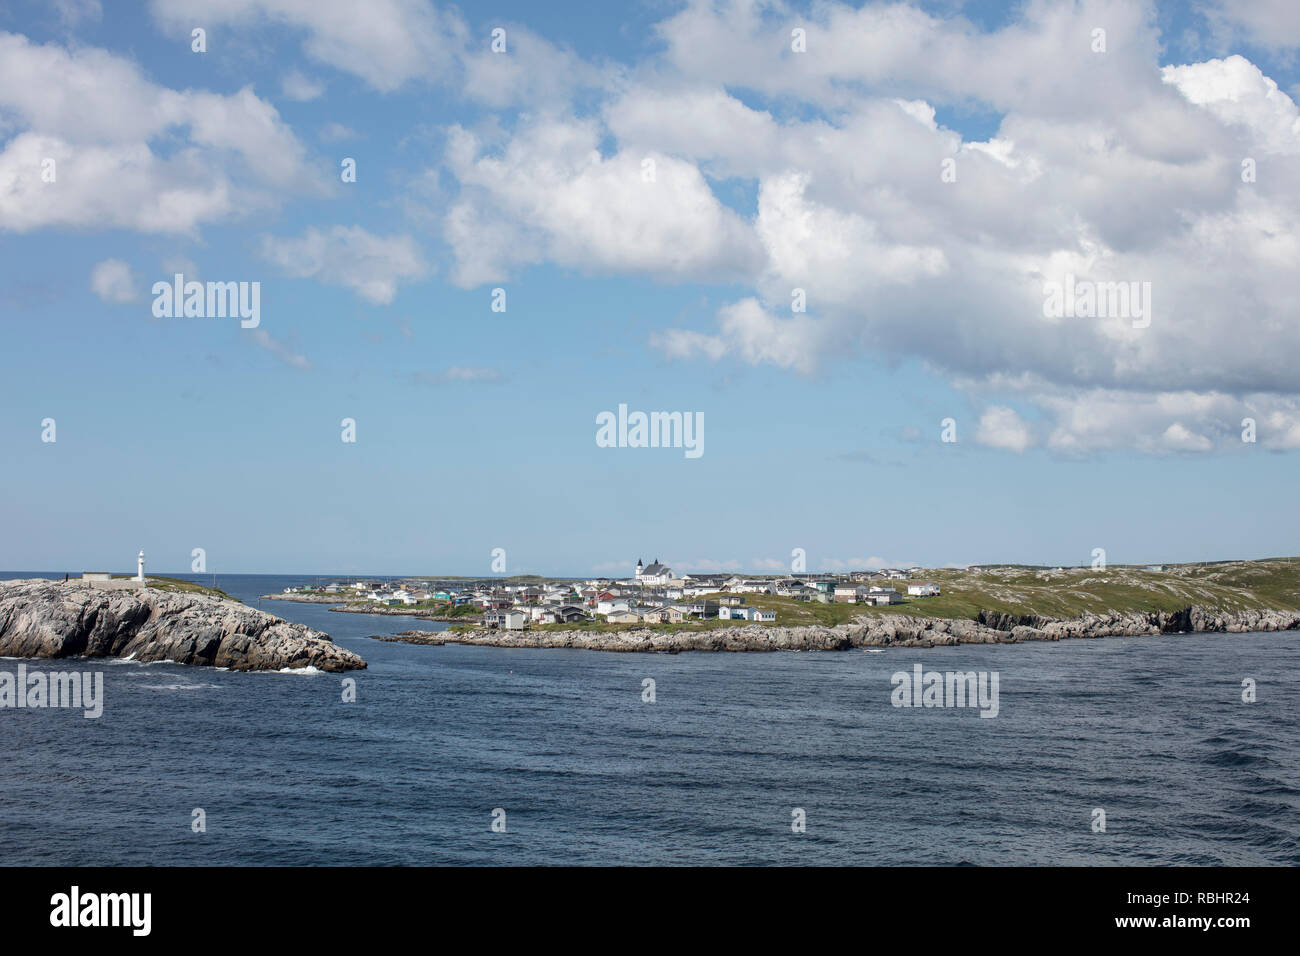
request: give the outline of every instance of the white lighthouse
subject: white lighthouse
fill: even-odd
[[[138,568],[137,575],[134,580],[138,582],[144,582],[145,553],[141,550],[138,555],[137,564]]]

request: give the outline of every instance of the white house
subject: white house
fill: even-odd
[[[922,597],[929,596],[938,596],[941,592],[940,586],[936,583],[931,581],[909,582],[907,590],[909,595]]]
[[[527,610],[519,608],[512,608],[504,612],[504,625],[507,630],[522,630],[526,628],[529,618],[529,614]]]

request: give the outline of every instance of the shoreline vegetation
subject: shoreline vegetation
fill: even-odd
[[[391,606],[377,603],[340,600],[339,595],[307,594],[281,594],[262,595],[261,599],[306,603],[334,605],[327,609],[333,612],[407,616],[442,622],[460,622],[481,623],[483,615],[480,608],[463,605],[450,613],[445,602],[430,602],[414,605]]]

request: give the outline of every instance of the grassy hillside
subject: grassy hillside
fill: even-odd
[[[218,588],[205,586],[186,580],[162,576],[147,575],[147,586],[153,589],[174,592],[184,592],[208,595],[240,603],[239,599],[233,597]],[[123,574],[112,576],[116,578],[130,578],[134,575]]]
[[[940,584],[943,593],[938,597],[906,598],[904,604],[885,607],[811,603],[804,604],[768,595],[748,595],[748,603],[777,609],[777,624],[842,623],[860,614],[902,614],[948,618],[974,618],[981,611],[1068,619],[1089,612],[1178,610],[1194,604],[1229,611],[1252,609],[1300,609],[1300,559],[1288,559],[1167,566],[1160,572],[1132,566],[1112,566],[1105,569],[1079,568],[1052,569],[1017,566],[927,571],[925,577]],[[905,594],[906,581],[886,582]]]

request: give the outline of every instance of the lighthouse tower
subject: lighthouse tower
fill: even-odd
[[[143,582],[145,579],[144,574],[145,558],[145,554],[142,549],[138,554],[137,563],[138,568],[137,575],[134,580],[138,582]]]

